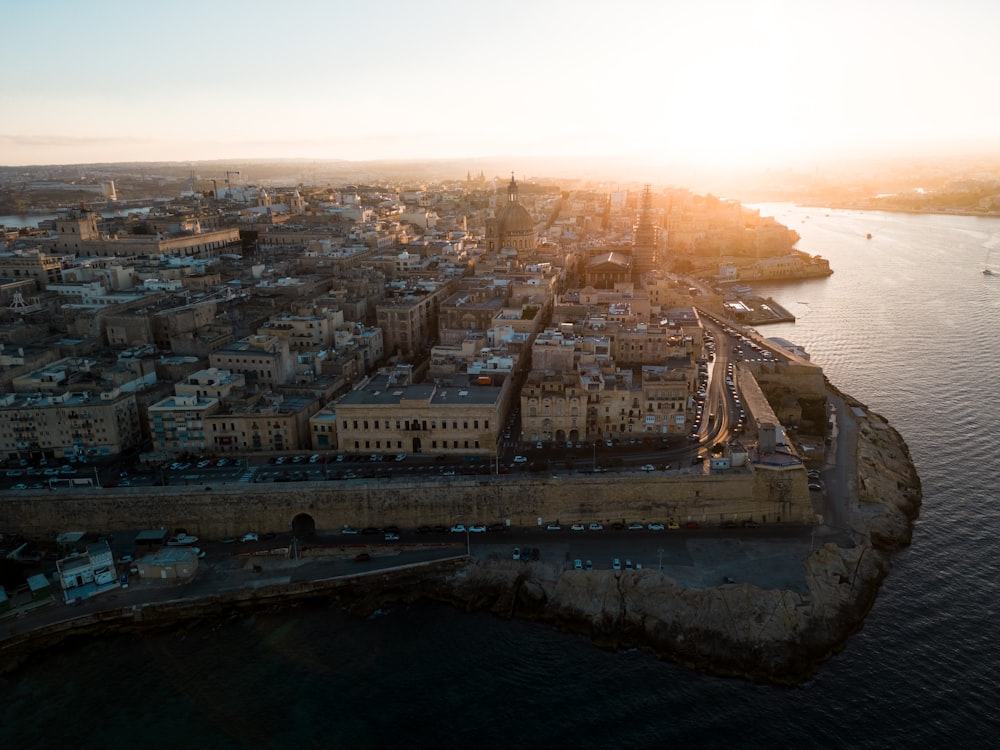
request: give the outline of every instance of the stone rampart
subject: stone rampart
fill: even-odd
[[[196,488],[163,487],[107,490],[79,488],[62,493],[23,491],[0,499],[0,530],[42,539],[67,530],[102,532],[118,529],[177,528],[208,538],[235,537],[249,530],[284,532],[299,514],[309,514],[318,530],[335,530],[347,524],[355,527],[396,525],[402,528],[455,523],[524,526],[555,522],[665,522],[670,519],[716,525],[727,520],[777,521],[810,523],[815,521],[803,471],[784,473],[740,471],[720,475],[647,473],[510,477],[451,477],[427,480],[359,480],[270,484],[230,484]]]

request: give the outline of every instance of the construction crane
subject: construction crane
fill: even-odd
[[[233,199],[232,188],[230,177],[234,175],[238,177],[241,176],[240,171],[226,171],[226,183],[228,191],[228,199],[231,200]]]

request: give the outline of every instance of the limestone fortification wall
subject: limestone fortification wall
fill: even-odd
[[[554,522],[665,522],[670,518],[716,525],[725,520],[814,522],[804,472],[741,471],[718,475],[653,473],[509,477],[445,477],[417,482],[401,480],[360,480],[273,484],[232,484],[213,487],[165,487],[107,490],[80,488],[65,492],[10,493],[0,500],[0,530],[42,539],[67,530],[99,532],[127,529],[183,527],[190,533],[209,538],[236,536],[248,530],[284,532],[299,513],[311,515],[318,530],[335,530],[349,524],[355,527],[395,525],[404,528],[460,522],[523,526]]]

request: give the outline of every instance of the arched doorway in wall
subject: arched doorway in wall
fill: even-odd
[[[304,538],[308,538],[314,535],[316,530],[315,521],[312,516],[306,513],[299,513],[293,518],[291,523],[293,536],[300,539]]]
[[[421,439],[418,437],[414,437],[412,440],[412,453],[421,453],[422,446],[421,443]]]

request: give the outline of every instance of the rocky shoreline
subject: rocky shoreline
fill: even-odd
[[[153,628],[173,628],[183,623],[222,618],[243,611],[283,608],[305,601],[331,602],[362,616],[392,602],[437,601],[468,611],[488,611],[500,617],[517,617],[549,623],[569,632],[586,634],[597,645],[610,648],[641,647],[661,658],[717,674],[792,686],[810,677],[821,663],[846,645],[851,635],[860,629],[891,566],[891,553],[909,544],[921,501],[920,481],[901,435],[883,418],[865,409],[866,417],[858,423],[856,487],[848,504],[853,547],[826,543],[805,560],[808,594],[741,584],[724,584],[710,589],[688,589],[655,570],[566,571],[560,564],[540,562],[525,566],[505,560],[478,561],[462,558],[338,579],[232,590],[195,599],[187,598],[101,611],[0,640],[0,673],[13,671],[32,654],[72,638]],[[849,406],[864,406],[829,386]]]

